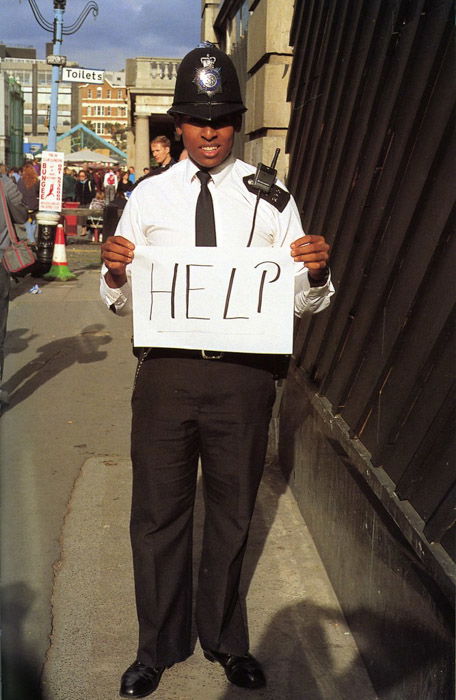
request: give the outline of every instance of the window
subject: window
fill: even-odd
[[[87,91],[87,98],[90,99],[92,98],[92,89],[89,88]]]
[[[106,92],[106,97],[107,99],[111,99],[111,89],[107,89]]]
[[[96,93],[97,99],[100,98],[102,98],[102,88],[100,87],[98,87]]]
[[[250,15],[249,8],[249,2],[246,0],[244,2],[240,9],[240,30],[241,36],[244,36],[247,32]]]
[[[65,93],[59,91],[58,100],[59,107],[60,106],[64,105],[68,107],[70,106],[72,101],[71,98],[71,94]]]
[[[123,91],[120,89],[118,89],[117,93],[117,97],[118,99],[122,99],[123,95]]]
[[[111,116],[111,108],[110,106],[106,106],[105,111],[106,116]]]
[[[51,73],[48,71],[38,71],[38,83],[39,85],[43,85],[51,83]]]
[[[8,74],[16,79],[22,86],[27,85],[32,85],[32,75],[31,71],[12,70],[14,71],[8,71]]]

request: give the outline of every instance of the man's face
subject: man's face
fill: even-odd
[[[192,117],[183,116],[178,118],[176,132],[182,136],[184,144],[191,159],[203,168],[213,168],[221,164],[229,155],[232,149],[235,131],[240,129],[240,118],[236,115],[229,115],[212,122],[208,122]]]
[[[151,143],[151,151],[154,158],[157,163],[161,165],[165,162],[169,155],[170,151],[169,147],[168,147],[158,141],[157,143]]]

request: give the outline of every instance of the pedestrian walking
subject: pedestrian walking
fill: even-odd
[[[139,638],[136,660],[122,675],[119,695],[138,699],[155,691],[166,668],[192,655],[192,522],[199,457],[201,461],[205,500],[205,522],[196,600],[196,627],[205,658],[222,665],[229,682],[247,689],[261,688],[266,681],[260,662],[250,655],[247,624],[239,583],[252,513],[264,465],[275,386],[277,355],[180,349],[176,348],[136,348],[139,360],[132,400],[131,450],[133,469],[131,532]],[[131,265],[136,245],[179,246],[215,246],[232,249],[253,246],[288,246],[296,263],[295,314],[316,313],[327,307],[333,290],[328,269],[329,248],[323,236],[304,236],[295,202],[280,182],[262,196],[250,186],[256,169],[231,155],[235,132],[240,130],[244,107],[235,68],[230,58],[211,44],[187,53],[178,69],[173,106],[170,110],[189,156],[159,176],[145,179],[131,194],[117,230],[102,246],[101,295],[106,305],[120,315],[131,310]]]
[[[75,201],[79,202],[82,207],[88,207],[93,198],[95,194],[96,189],[93,182],[87,175],[86,170],[80,170],[78,174],[78,179],[75,185]]]
[[[117,176],[111,166],[106,172],[104,176],[103,182],[103,186],[105,195],[105,201],[106,205],[108,204],[115,198],[118,181]]]
[[[76,182],[75,171],[70,168],[67,165],[64,170],[62,189],[62,198],[64,202],[74,201],[75,194]]]
[[[129,179],[129,175],[128,171],[124,171],[121,175],[117,188],[116,194],[121,194],[128,198],[135,186],[131,180]]]
[[[75,201],[79,202],[80,206],[84,208],[88,208],[95,194],[96,190],[94,183],[88,176],[85,170],[81,169],[78,174],[78,179],[75,185]],[[87,225],[86,227],[87,217],[82,217],[81,236],[87,236]]]
[[[128,169],[128,178],[130,182],[134,185],[136,181],[135,167],[131,166]]]

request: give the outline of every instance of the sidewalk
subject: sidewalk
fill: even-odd
[[[274,461],[270,461],[258,500],[246,564],[246,584],[251,576],[248,600],[252,650],[264,664],[268,679],[267,689],[247,693],[228,685],[221,667],[206,662],[198,645],[193,657],[165,672],[158,691],[152,696],[158,700],[234,700],[248,697],[272,700],[350,700],[354,697],[370,700],[375,697],[316,551],[291,494],[282,481]],[[118,697],[119,674],[133,661],[136,641],[136,624],[128,533],[130,466],[127,460],[92,458],[85,463],[73,493],[64,527],[62,556],[57,569],[53,598],[54,631],[45,669],[46,697],[53,700],[110,700]],[[199,540],[202,524],[201,497],[199,493],[195,529]]]
[[[39,581],[49,575],[50,621],[51,637],[45,660],[42,683],[44,700],[115,700],[122,671],[134,660],[137,633],[128,527],[130,492],[130,468],[127,439],[130,361],[121,357],[129,350],[129,329],[101,308],[97,299],[98,271],[89,269],[72,282],[47,284],[42,295],[35,298],[26,293],[12,305],[9,329],[17,345],[8,361],[9,374],[18,379],[23,369],[29,368],[26,380],[16,391],[16,401],[2,419],[3,438],[24,421],[31,423],[27,461],[21,451],[11,457],[16,446],[6,439],[3,448],[18,470],[10,484],[8,474],[3,498],[16,493],[18,482],[33,496],[29,503],[8,501],[8,513],[15,535],[23,520],[31,518],[22,551],[17,549],[18,562],[5,568],[5,584],[18,580],[19,574],[42,599],[35,635],[47,626],[42,620],[46,607]],[[256,700],[374,700],[375,695],[304,521],[271,454],[259,495],[245,565],[243,584],[247,594],[252,652],[263,662],[268,681],[267,688],[249,692],[229,685],[220,666],[204,660],[198,644],[193,657],[165,672],[157,692],[151,697],[161,700]],[[200,541],[203,512],[199,492],[195,518],[196,541]],[[31,532],[45,556],[30,558]],[[26,328],[30,336],[26,350],[20,349]],[[108,397],[119,395],[120,409]],[[33,525],[36,511],[40,511],[37,525]],[[53,561],[54,578],[49,567],[48,561]],[[197,570],[198,546],[194,555]],[[32,627],[25,639],[31,641]]]

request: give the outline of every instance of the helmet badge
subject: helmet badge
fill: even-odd
[[[221,68],[214,67],[216,57],[208,55],[201,58],[202,67],[196,69],[193,81],[196,85],[198,89],[198,93],[205,93],[210,97],[222,91],[221,82]]]

